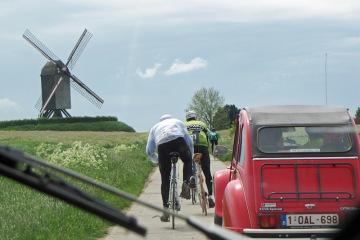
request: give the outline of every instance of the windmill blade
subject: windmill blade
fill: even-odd
[[[85,29],[79,39],[74,48],[70,54],[67,61],[66,66],[71,70],[79,58],[87,44],[92,36],[92,33]]]
[[[27,29],[26,29],[23,35],[23,39],[24,38],[35,48],[41,53],[50,61],[55,62],[60,60],[57,56],[38,39]]]
[[[40,96],[37,101],[35,105],[35,108],[40,111],[42,106],[42,96]]]
[[[71,80],[72,78],[71,85],[72,87],[89,101],[96,106],[96,107],[101,108],[102,104],[103,104],[104,100],[96,94],[82,82],[74,75],[71,75]]]
[[[46,112],[46,108],[54,94],[55,94],[56,90],[60,84],[63,79],[63,77],[60,77],[60,78],[54,87],[48,98],[43,106],[40,111],[40,116],[45,110]]]

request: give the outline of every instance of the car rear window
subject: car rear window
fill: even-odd
[[[265,153],[312,153],[318,152],[322,153],[337,152],[345,152],[350,150],[352,146],[350,135],[352,129],[348,126],[300,126],[290,127],[264,127],[259,129],[258,134],[258,146],[259,150]]]

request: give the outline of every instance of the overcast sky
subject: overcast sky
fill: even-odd
[[[94,35],[73,70],[80,79],[106,101],[100,110],[92,105],[75,91],[72,91],[72,109],[68,111],[74,116],[87,116],[107,115],[116,116],[139,131],[146,131],[165,113],[169,113],[183,120],[185,109],[195,91],[203,87],[216,87],[225,98],[225,102],[239,107],[275,104],[325,104],[325,82],[324,65],[326,51],[328,55],[328,104],[348,107],[353,114],[360,104],[360,28],[360,1],[347,1],[313,0],[309,1],[267,0],[245,1],[219,0],[142,0],[106,0],[11,1],[2,0],[0,4],[0,45],[1,49],[0,68],[0,120],[27,118],[36,118],[38,113],[34,106],[41,92],[40,71],[47,60],[21,37],[27,27],[58,56],[65,61],[84,28],[89,29]]]

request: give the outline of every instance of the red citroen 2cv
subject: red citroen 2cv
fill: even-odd
[[[232,162],[228,169],[217,171],[214,176],[215,206],[215,223],[221,225],[226,228],[252,236],[265,237],[325,237],[333,235],[341,226],[345,218],[357,209],[360,189],[359,178],[359,139],[355,125],[347,109],[338,107],[320,106],[269,106],[242,109],[236,122],[236,130],[234,140]]]

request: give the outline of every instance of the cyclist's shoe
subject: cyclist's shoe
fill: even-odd
[[[189,187],[193,189],[196,188],[196,184],[195,180],[196,182],[195,176],[191,176],[190,179]]]
[[[190,199],[190,189],[187,183],[184,182],[182,185],[182,190],[180,194],[180,197],[187,199]]]
[[[169,222],[170,221],[170,217],[169,213],[165,213],[165,211],[160,218],[161,222]],[[164,210],[169,210],[169,208],[165,207],[164,206]]]
[[[211,196],[208,197],[208,202],[209,208],[214,208],[215,207],[215,203],[213,197]]]

